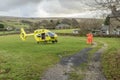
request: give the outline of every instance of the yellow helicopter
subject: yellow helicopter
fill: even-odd
[[[28,36],[34,36],[34,37],[37,42],[37,43],[42,42],[48,42],[57,43],[58,42],[57,37],[58,37],[57,34],[54,33],[46,29],[39,29],[34,31],[34,33],[28,34],[26,34],[25,30],[22,28],[21,27],[20,37],[24,42]]]

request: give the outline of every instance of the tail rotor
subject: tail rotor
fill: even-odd
[[[26,33],[23,28],[21,28],[20,37],[23,41],[25,41],[27,37],[26,34]]]

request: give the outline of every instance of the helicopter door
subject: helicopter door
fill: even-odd
[[[45,39],[45,33],[42,33],[41,36],[42,39]]]

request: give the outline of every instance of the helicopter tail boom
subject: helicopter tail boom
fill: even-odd
[[[24,42],[28,36],[32,36],[33,34],[34,33],[28,34],[26,34],[25,30],[22,28],[21,27],[20,37]]]

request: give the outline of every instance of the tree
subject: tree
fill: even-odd
[[[101,8],[105,9],[109,9],[111,11],[111,15],[110,13],[109,17],[114,18],[116,18],[116,20],[120,21],[119,16],[120,18],[120,9],[119,11],[120,5],[120,0],[94,0],[96,4],[97,5]]]
[[[110,35],[113,27],[112,22],[113,24],[112,19],[113,19],[120,22],[120,0],[92,0],[94,1],[91,6],[92,7],[96,8],[97,10],[100,9],[106,11],[104,10],[108,10],[112,13],[106,15],[106,20],[105,18],[104,25],[110,26],[109,27],[109,33]],[[89,4],[89,6],[90,6],[90,5]],[[92,6],[93,5],[95,6]]]
[[[31,21],[25,20],[21,20],[20,22],[24,24],[31,24]]]
[[[74,28],[78,28],[79,26],[79,25],[78,21],[74,18],[72,18],[72,27]]]
[[[0,28],[2,28],[3,30],[4,26],[3,24],[2,24],[0,24]]]
[[[57,20],[56,25],[61,24],[60,20]]]
[[[0,31],[3,31],[5,27],[4,26],[3,24],[0,24]]]
[[[91,10],[100,10],[100,9],[104,11],[107,10],[111,11],[111,14],[109,16],[113,18],[115,18],[120,21],[119,16],[120,18],[120,0],[95,0],[87,1],[89,0],[84,0],[84,4],[88,5],[90,8],[91,6]],[[103,15],[105,15],[104,12]],[[107,14],[106,16],[108,16]]]
[[[80,30],[81,32],[79,33],[84,34],[91,32],[93,31],[91,30],[100,30],[101,25],[103,22],[103,20],[101,19],[83,19],[79,22],[80,26]]]
[[[56,22],[54,20],[50,20],[49,27],[51,27],[51,29],[55,29],[56,25]]]
[[[118,0],[94,0],[97,4],[98,5],[102,6],[103,7],[111,8],[111,6],[116,5],[116,6],[120,7],[120,6],[118,6],[120,3],[120,1]]]
[[[110,18],[111,17],[107,16],[104,22],[104,25],[110,25]]]

